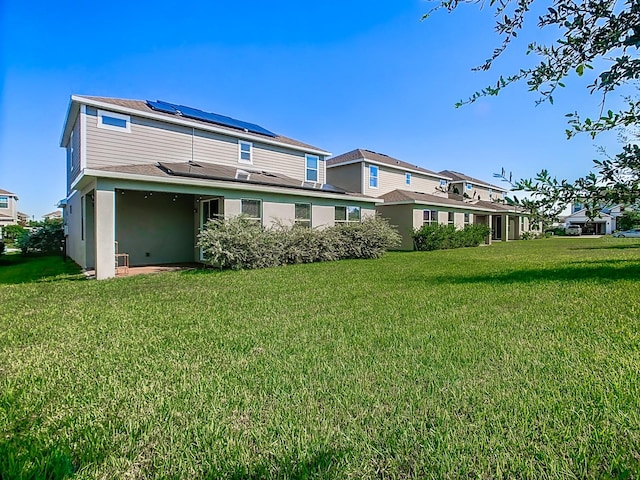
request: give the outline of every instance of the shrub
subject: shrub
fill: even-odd
[[[5,240],[15,240],[26,230],[23,226],[15,224],[17,225],[8,225],[2,228],[2,232]]]
[[[490,233],[490,228],[485,225],[467,225],[462,229],[457,229],[452,225],[432,224],[434,225],[425,225],[419,229],[415,230],[413,236],[415,249],[421,251],[428,251],[444,249],[449,249],[465,247],[474,247],[480,245]]]
[[[21,250],[23,254],[36,253],[60,253],[62,249],[64,238],[64,228],[62,223],[46,223],[39,227],[35,228],[30,231],[25,229],[17,239],[16,244]]]
[[[0,255],[4,254],[5,252],[5,242],[2,240],[0,240]]]
[[[387,249],[396,247],[400,241],[400,236],[385,220],[378,217],[370,217],[357,224],[342,224],[322,229],[315,229],[299,226],[288,226],[280,224],[272,228],[265,228],[245,217],[240,216],[229,219],[216,219],[208,222],[198,237],[198,245],[202,248],[203,256],[208,263],[223,269],[247,269],[262,268],[280,265],[329,261],[351,258],[379,258]]]

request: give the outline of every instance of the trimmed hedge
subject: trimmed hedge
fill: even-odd
[[[457,229],[452,225],[435,224],[433,225],[425,225],[419,229],[415,230],[413,236],[415,250],[426,251],[467,247],[475,247],[483,243],[490,233],[490,228],[486,225],[467,225],[462,229]]]
[[[377,216],[367,218],[360,223],[343,224],[321,229],[312,229],[307,227],[278,225],[273,228],[266,228],[242,216],[229,219],[212,219],[207,223],[198,237],[198,246],[202,248],[204,258],[206,262],[222,269],[248,269],[263,268],[281,265],[363,258],[379,258],[386,250],[399,246],[400,237],[396,230],[385,220]]]

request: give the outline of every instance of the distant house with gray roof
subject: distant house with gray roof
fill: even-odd
[[[381,201],[376,206],[376,211],[398,228],[402,238],[402,249],[413,250],[413,232],[426,224],[440,223],[453,225],[459,228],[472,224],[484,224],[490,226],[492,233],[487,243],[493,240],[518,240],[522,233],[530,230],[529,219],[519,208],[505,203],[506,189],[451,170],[444,170],[437,173],[420,166],[377,152],[359,148],[329,159],[327,163],[327,178],[330,183],[350,191],[376,197]]]

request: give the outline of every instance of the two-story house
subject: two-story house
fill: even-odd
[[[483,224],[491,226],[492,234],[486,241],[519,239],[522,232],[529,230],[529,220],[518,208],[502,203],[507,190],[459,173],[447,170],[437,173],[383,154],[364,149],[357,149],[329,159],[327,163],[327,178],[330,183],[357,193],[378,197],[381,201],[376,207],[376,211],[397,227],[402,238],[402,249],[413,250],[413,232],[424,225],[433,223],[448,224],[461,228],[469,224]]]
[[[160,101],[129,100],[75,95],[71,97],[60,144],[67,151],[67,197],[63,201],[68,255],[83,268],[95,268],[97,279],[112,277],[116,272],[114,261],[116,249],[129,255],[131,265],[159,264],[200,261],[201,255],[196,245],[198,232],[209,218],[228,217],[243,214],[266,226],[278,222],[320,227],[333,225],[337,222],[356,222],[375,213],[376,199],[330,185],[326,175],[326,159],[331,155],[328,151],[272,132],[258,125],[189,107]]]
[[[10,225],[14,225],[18,223],[18,216],[17,203],[18,199],[17,195],[6,190],[0,189],[0,239],[2,232],[2,227]]]

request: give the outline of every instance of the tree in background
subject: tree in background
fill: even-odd
[[[640,227],[640,211],[636,210],[626,210],[621,216],[617,218],[616,224],[617,230],[629,230],[633,228]]]
[[[640,78],[640,60],[637,55],[640,44],[640,2],[636,0],[617,2],[613,0],[557,0],[545,3],[540,0],[535,4],[547,6],[546,12],[538,18],[537,28],[558,31],[555,41],[548,44],[530,43],[525,53],[537,55],[540,60],[536,66],[522,69],[509,76],[500,76],[495,84],[476,92],[465,101],[457,102],[456,107],[473,102],[482,97],[497,95],[502,89],[515,82],[525,81],[530,90],[541,94],[536,103],[548,101],[553,105],[553,96],[559,88],[564,88],[563,80],[571,75],[590,76],[589,93],[602,96],[601,108],[597,116],[582,118],[578,112],[568,113],[567,137],[571,138],[578,133],[586,133],[594,138],[602,132],[620,128],[633,130],[637,126],[640,112],[640,99],[629,96],[625,98],[625,106],[617,112],[606,108],[609,95]],[[529,199],[515,201],[531,211],[534,217],[545,219],[556,217],[570,201],[581,200],[591,217],[604,205],[637,203],[640,196],[640,146],[626,138],[622,151],[603,160],[594,160],[595,172],[571,182],[552,177],[547,170],[543,170],[532,179],[524,179],[514,182],[503,173],[498,176],[510,182],[515,190],[529,193]],[[526,25],[525,18],[535,0],[489,0],[488,7],[493,9],[496,19],[495,29],[502,37],[501,44],[484,63],[474,70],[489,70]],[[442,0],[425,18],[441,8],[451,12],[464,4],[486,4],[481,0]]]

